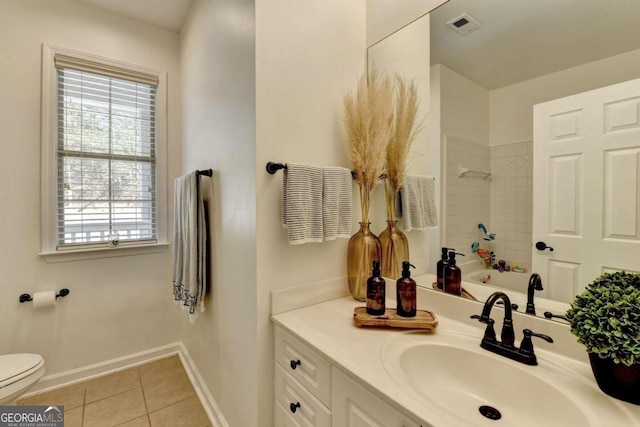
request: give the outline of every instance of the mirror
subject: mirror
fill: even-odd
[[[430,13],[430,72],[431,108],[427,138],[440,142],[440,146],[428,154],[442,160],[439,168],[431,167],[441,178],[441,245],[455,248],[466,255],[460,263],[465,279],[475,279],[480,290],[489,286],[508,287],[509,295],[520,292],[524,300],[531,269],[532,254],[535,250],[532,232],[533,218],[533,105],[640,77],[640,29],[632,19],[640,12],[640,2],[613,9],[600,0],[578,0],[533,2],[452,0]],[[491,265],[503,258],[508,266],[527,269],[526,273],[504,273],[483,267],[483,259],[471,250],[475,241],[481,249],[493,250],[495,257]],[[542,292],[536,292],[536,306],[545,307],[558,314],[566,310],[566,302],[541,299]],[[429,265],[432,272],[440,253],[437,246],[429,245]],[[467,34],[461,35],[446,24],[453,21]],[[375,47],[369,49],[369,63],[377,61]],[[491,275],[487,285],[482,285],[482,275]],[[473,31],[475,20],[481,26]],[[544,283],[547,289],[554,284]]]

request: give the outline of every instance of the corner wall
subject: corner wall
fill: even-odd
[[[306,285],[327,286],[327,282],[342,284],[347,290],[346,271],[347,239],[292,246],[288,244],[286,231],[281,225],[282,171],[272,176],[266,173],[265,166],[268,161],[299,163],[329,166],[350,166],[343,121],[343,95],[355,87],[359,77],[365,70],[365,25],[366,7],[365,0],[326,0],[320,1],[273,0],[256,3],[256,157],[255,170],[257,190],[257,318],[259,394],[259,418],[257,426],[271,427],[273,420],[273,330],[270,320],[270,291]],[[359,210],[357,202],[354,211],[354,229]]]
[[[257,426],[259,422],[257,405],[258,363],[262,355],[258,348],[256,284],[256,195],[255,80],[254,0],[195,0],[181,34],[181,54],[184,158],[182,164],[182,173],[197,169],[213,168],[213,179],[204,178],[209,213],[211,277],[209,294],[205,301],[207,311],[201,314],[194,325],[183,324],[181,337],[212,395],[230,426]]]
[[[49,264],[40,256],[40,171],[41,56],[42,42],[168,72],[168,177],[175,177],[180,160],[180,131],[179,40],[177,34],[68,0],[0,0],[0,49],[5,65],[0,70],[2,93],[0,100],[0,122],[3,163],[0,173],[0,199],[4,203],[0,213],[0,234],[2,241],[0,252],[0,295],[0,353],[35,352],[44,357],[47,376],[178,341],[177,313],[171,301],[171,249],[160,253]],[[22,293],[59,289],[67,286],[72,292],[52,309],[33,310],[31,304],[18,304],[18,296]],[[172,206],[172,194],[168,194],[169,206]]]

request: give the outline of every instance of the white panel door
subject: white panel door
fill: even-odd
[[[640,271],[640,83],[639,79],[548,102],[534,106],[534,183],[533,244],[541,240],[554,251],[533,249],[533,271],[541,275],[545,289],[543,296],[569,303],[577,293],[581,293],[586,285],[605,271]]]

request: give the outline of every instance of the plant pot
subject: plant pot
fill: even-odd
[[[591,365],[597,384],[603,392],[613,397],[633,404],[640,405],[640,363],[628,366],[621,363],[617,364],[610,358],[601,358],[595,353],[589,353]]]

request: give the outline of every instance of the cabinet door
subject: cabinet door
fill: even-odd
[[[306,389],[291,375],[283,369],[280,365],[276,364],[275,371],[275,395],[276,427],[289,427],[293,426],[308,427],[331,427],[331,412]]]
[[[313,393],[324,405],[330,408],[331,401],[330,396],[330,381],[331,377],[330,370],[330,364],[317,353],[292,335],[277,327],[275,331],[275,360],[281,366],[307,389]]]
[[[336,368],[332,368],[332,427],[419,427],[419,425],[358,384]]]

